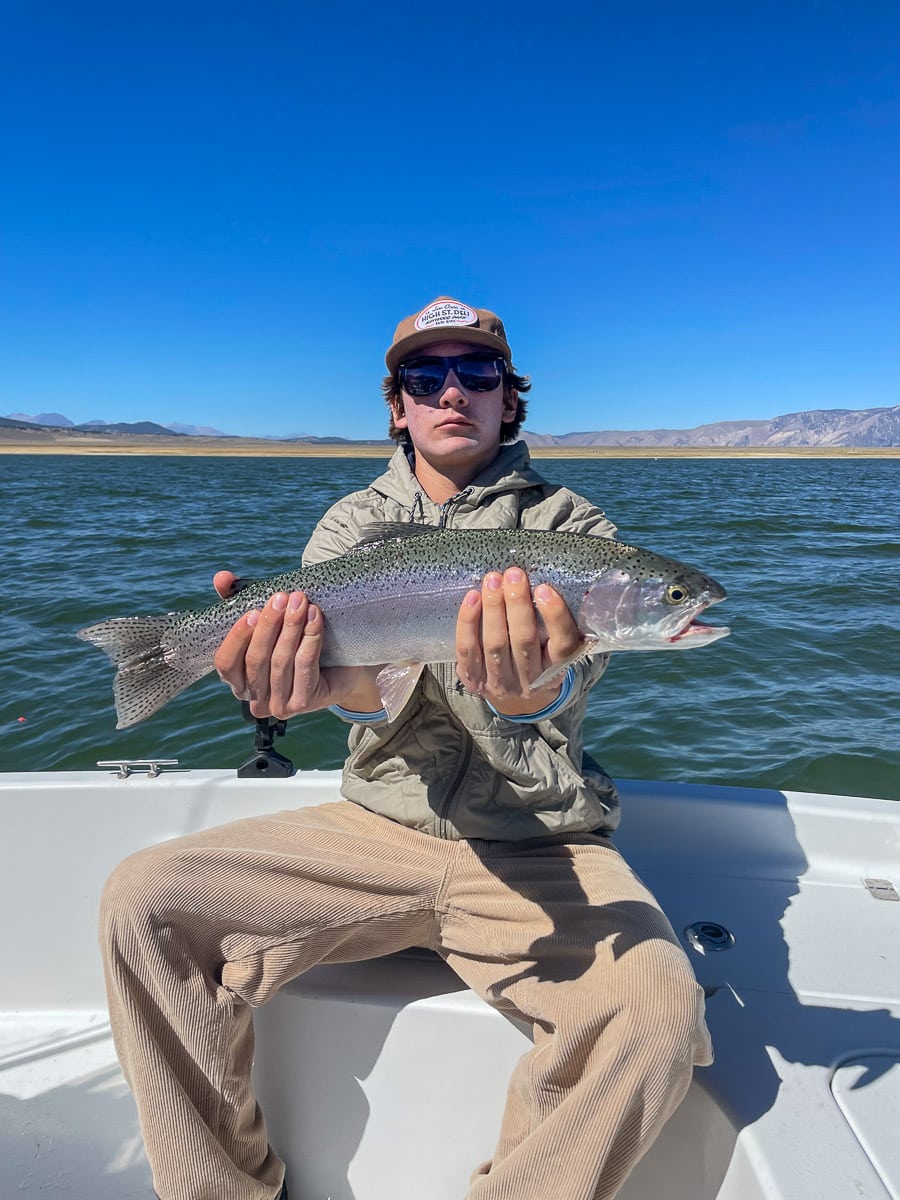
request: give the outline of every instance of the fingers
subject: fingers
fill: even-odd
[[[252,715],[259,717],[269,715],[272,711],[269,705],[272,687],[272,655],[282,629],[288,598],[284,591],[273,594],[259,614],[246,650],[244,662],[248,696]]]
[[[550,585],[542,584],[535,589],[534,602],[546,629],[547,639],[543,649],[543,663],[545,668],[556,663],[571,659],[584,641],[570,610],[561,596]]]
[[[459,611],[456,630],[457,675],[465,688],[472,693],[479,694],[484,690],[484,668],[481,644],[481,621],[482,609],[481,592],[472,589],[465,596]]]
[[[492,571],[483,580],[481,592],[471,591],[464,599],[457,621],[457,675],[469,691],[501,699],[507,695],[527,693],[529,682],[540,674],[540,638],[528,581],[524,572],[517,568],[512,568],[504,575]]]
[[[486,576],[482,592],[483,617],[482,628],[486,689],[495,696],[527,695],[530,683],[541,674],[541,647],[537,618],[532,601],[530,584],[523,570],[511,567],[502,576],[495,572]]]
[[[213,578],[213,585],[221,599],[228,599],[239,592],[241,582],[237,576],[227,570],[223,570],[216,573]]]
[[[238,698],[249,700],[252,714],[257,717],[271,716],[286,717],[304,709],[311,703],[319,682],[318,661],[323,631],[321,612],[300,592],[278,592],[271,597],[263,609],[250,611],[232,627],[215,656],[216,669]]]
[[[216,652],[214,659],[214,665],[221,679],[230,686],[236,698],[242,700],[249,698],[245,666],[245,655],[251,641],[254,629],[259,619],[259,613],[254,610],[241,617],[231,628]]]
[[[272,654],[270,704],[274,715],[284,718],[307,710],[316,703],[320,685],[319,661],[324,635],[324,622],[319,608],[309,603],[303,593],[295,592],[288,599],[282,631]]]
[[[531,684],[552,664],[571,658],[581,643],[579,630],[563,598],[549,585],[539,585],[533,597],[527,575],[520,568],[510,568],[502,576],[495,571],[484,578],[481,592],[468,592],[460,609],[457,624],[457,674],[468,690],[499,700],[510,697],[532,697]],[[553,684],[548,691],[558,690],[558,684]]]

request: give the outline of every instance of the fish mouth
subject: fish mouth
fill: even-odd
[[[703,604],[685,625],[669,639],[670,644],[678,645],[684,641],[690,645],[700,645],[714,642],[730,634],[730,628],[726,626],[716,626],[704,624],[698,619],[709,605],[721,602],[725,597],[723,589],[721,595],[716,595]]]
[[[726,626],[714,626],[702,624],[695,617],[683,628],[669,639],[670,644],[678,644],[688,639],[692,644],[703,644],[710,643],[730,634],[730,628]]]

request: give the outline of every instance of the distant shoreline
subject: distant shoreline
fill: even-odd
[[[276,457],[387,458],[394,452],[394,445],[365,445],[292,443],[250,438],[223,438],[200,436],[166,437],[159,435],[110,434],[105,435],[75,434],[48,428],[46,433],[0,429],[0,454],[37,455],[145,455],[187,457]],[[716,446],[604,446],[575,447],[530,447],[531,458],[566,459],[622,458],[656,459],[669,458],[900,458],[900,447],[738,447]]]

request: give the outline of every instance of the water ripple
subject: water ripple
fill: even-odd
[[[733,627],[730,639],[694,653],[619,654],[591,698],[585,734],[588,745],[614,775],[897,797],[900,766],[897,691],[900,656],[896,601],[900,589],[900,463],[895,461],[559,460],[544,464],[547,474],[596,500],[620,526],[620,536],[694,563],[721,580],[730,596],[711,618]],[[102,655],[73,638],[77,627],[110,616],[211,604],[211,574],[225,566],[252,577],[293,567],[316,519],[335,499],[367,483],[381,467],[375,460],[6,457],[0,493],[10,519],[0,533],[7,588],[3,648],[3,698],[0,704],[0,770],[89,768],[99,758],[165,756],[195,767],[236,766],[252,752],[252,735],[232,697],[214,677],[203,681],[144,725],[115,732],[110,667]],[[280,747],[300,767],[338,767],[346,751],[346,729],[330,713],[294,720]]]

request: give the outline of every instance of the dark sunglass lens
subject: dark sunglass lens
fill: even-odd
[[[412,396],[424,396],[432,394],[440,389],[446,377],[447,372],[445,364],[440,361],[422,360],[408,364],[403,364],[400,369],[400,379],[402,387]]]
[[[457,374],[461,384],[469,390],[480,391],[491,391],[501,382],[502,374],[498,360],[487,356],[474,356],[461,357],[457,369]]]

